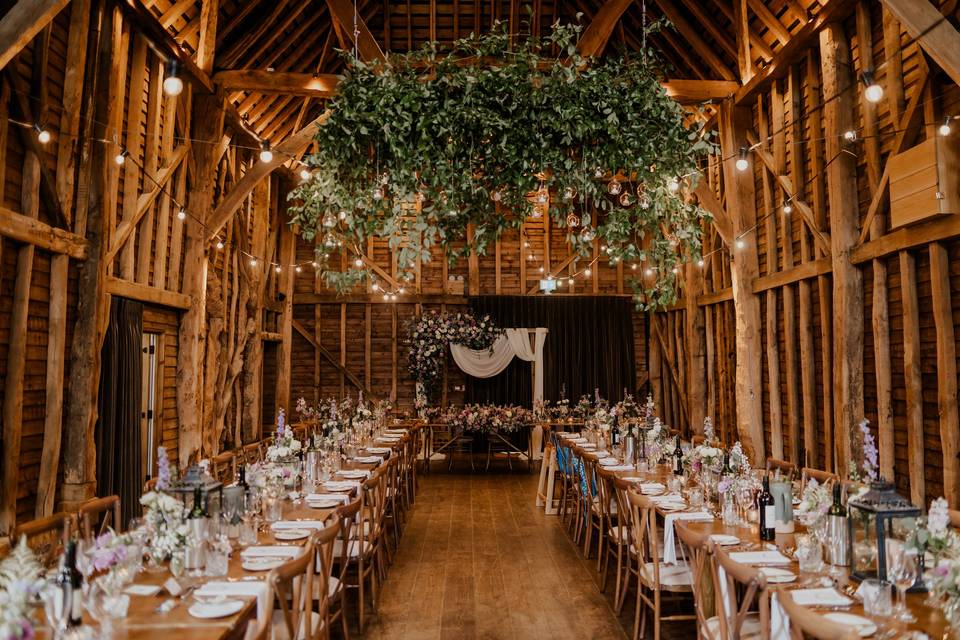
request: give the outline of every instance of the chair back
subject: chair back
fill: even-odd
[[[100,535],[110,528],[119,533],[123,532],[121,517],[120,497],[116,495],[100,498],[94,498],[82,504],[78,512],[81,534],[85,542],[89,542],[95,537]]]
[[[618,522],[622,527],[626,538],[629,540],[632,534],[632,515],[631,506],[628,495],[632,488],[632,483],[613,474],[613,497],[617,506]]]
[[[853,627],[832,621],[822,616],[811,609],[795,603],[788,589],[777,589],[776,596],[778,601],[790,623],[790,636],[796,640],[805,640],[805,638],[812,638],[816,640],[854,640],[860,636]]]
[[[797,465],[791,462],[785,460],[773,458],[768,458],[766,461],[766,469],[768,472],[776,470],[780,471],[782,475],[788,475],[795,476],[797,472]]]
[[[311,537],[311,541],[315,555],[315,563],[314,570],[316,585],[316,610],[320,617],[320,624],[327,625],[330,599],[330,591],[329,587],[334,565],[333,559],[335,543],[340,531],[341,523],[339,518],[334,517],[329,525],[315,532]]]
[[[721,638],[735,640],[741,637],[745,622],[755,601],[758,602],[760,626],[760,639],[767,640],[770,634],[770,615],[766,579],[759,569],[736,562],[718,545],[714,545],[713,553],[714,563],[714,578],[716,598],[716,612],[720,622]]]
[[[211,464],[213,475],[216,479],[225,485],[232,483],[236,475],[236,456],[234,452],[230,451],[219,454],[211,459]]]
[[[839,476],[833,473],[812,468],[804,467],[801,471],[801,491],[806,487],[809,480],[814,479],[821,484],[828,484],[839,481]]]
[[[630,506],[631,517],[632,545],[641,567],[646,565],[651,566],[652,571],[644,577],[652,581],[653,587],[659,591],[660,585],[660,560],[659,537],[657,533],[657,521],[654,503],[645,496],[634,490],[628,490],[627,495]]]
[[[616,475],[612,472],[607,470],[601,465],[597,464],[595,470],[597,481],[597,498],[601,515],[609,521],[611,518],[615,518],[618,512],[614,482]]]
[[[674,524],[675,531],[679,544],[681,555],[690,569],[695,611],[700,632],[698,636],[706,640],[720,640],[719,625],[715,626],[706,623],[714,615],[716,602],[714,593],[713,564],[713,554],[714,544],[708,535],[695,532],[678,520]]]
[[[288,640],[314,640],[318,638],[322,625],[314,622],[312,614],[315,587],[314,572],[315,564],[314,559],[315,550],[312,540],[304,548],[304,553],[297,557],[270,571],[268,582],[272,588],[274,600],[273,608],[279,611],[282,619],[278,635],[278,629],[274,629],[274,638],[284,638]]]
[[[13,532],[12,541],[19,541],[21,537],[25,536],[29,547],[39,556],[41,562],[46,566],[52,566],[60,555],[76,527],[76,516],[65,512],[60,512],[55,514],[18,525]]]
[[[360,534],[366,534],[368,540],[375,543],[381,532],[387,501],[386,497],[388,485],[386,466],[380,465],[362,485],[362,505],[360,519],[361,523]],[[361,542],[361,551],[363,546]]]
[[[260,460],[260,443],[252,443],[244,446],[242,450],[243,461],[245,465],[253,464]]]

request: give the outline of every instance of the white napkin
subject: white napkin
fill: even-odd
[[[633,466],[628,464],[622,465],[615,465],[604,467],[609,471],[628,471],[633,470]]]
[[[353,459],[355,462],[365,464],[381,464],[384,460],[381,456],[369,455],[367,456],[358,456]]]
[[[616,457],[607,457],[599,459],[599,464],[606,467],[609,466],[617,465],[619,461]]]
[[[640,477],[632,476],[631,477],[627,477],[621,478],[625,481],[633,483],[643,483],[644,479],[644,478]]]
[[[647,495],[657,492],[661,492],[666,489],[665,485],[655,482],[650,483],[641,483],[639,489],[642,494]]]
[[[689,521],[700,521],[705,522],[714,520],[712,515],[706,512],[687,512],[683,513],[678,513],[666,514],[664,518],[664,528],[663,561],[666,565],[676,563],[676,546],[674,540],[674,523],[676,520]]]
[[[318,520],[282,520],[276,522],[271,525],[271,529],[277,531],[281,530],[300,529],[320,529],[324,528],[324,524]]]
[[[386,429],[385,428],[384,433],[388,434],[397,435],[401,435],[401,436],[407,433],[407,429],[401,429],[397,428],[399,429]]]
[[[770,609],[771,629],[770,640],[790,640],[791,636],[790,631],[790,621],[779,602],[776,591],[773,591],[770,603]]]
[[[391,449],[388,447],[367,447],[366,449],[369,453],[374,454],[387,454],[391,453]]]
[[[827,587],[825,588],[813,588],[792,590],[791,594],[795,602],[802,606],[814,607],[819,606],[846,606],[852,604],[852,600],[839,592],[834,587]]]
[[[742,564],[753,565],[781,565],[790,564],[791,560],[783,555],[778,551],[768,551],[751,551],[733,552],[729,554],[731,559]]]
[[[246,559],[250,558],[267,557],[282,557],[297,558],[302,552],[302,547],[294,545],[263,545],[261,546],[254,546],[248,547],[241,552],[241,557]]]
[[[312,502],[328,500],[334,500],[345,504],[349,502],[349,497],[340,493],[310,493],[305,496],[305,500],[308,502]]]
[[[324,483],[325,488],[330,491],[340,491],[354,489],[354,488],[358,489],[362,486],[360,482],[353,480],[344,480],[340,481],[328,481]]]
[[[337,471],[337,476],[344,478],[355,479],[366,478],[370,476],[371,472],[368,470],[343,470],[338,472]]]
[[[260,622],[268,620],[272,612],[271,591],[266,582],[261,580],[246,580],[242,581],[214,581],[208,582],[197,589],[194,594],[201,597],[230,596],[257,597],[257,615]]]

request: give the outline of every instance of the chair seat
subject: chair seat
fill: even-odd
[[[359,540],[351,540],[348,550],[348,554],[350,558],[355,558],[359,557],[361,548]],[[343,542],[339,539],[334,542],[334,548],[333,552],[334,558],[338,558],[342,557],[343,549]],[[364,557],[373,551],[373,546],[369,540],[363,540],[363,551]]]
[[[614,526],[608,528],[608,536],[616,543],[624,543],[628,542],[627,527],[624,525]]]
[[[686,564],[665,565],[661,563],[659,567],[660,588],[675,590],[687,590],[691,589],[691,581],[690,570]],[[641,568],[641,578],[649,587],[654,585],[654,562],[647,562]]]
[[[330,598],[333,598],[337,593],[340,587],[340,583],[339,578],[334,576],[330,576],[328,582],[328,594]]]
[[[596,515],[601,515],[601,505],[598,498],[594,497],[593,499],[592,508]],[[617,506],[616,502],[612,501],[611,502],[607,513],[611,515],[618,515]]]
[[[739,638],[742,640],[754,640],[762,637],[762,629],[759,618],[758,613],[750,613],[744,620]],[[701,624],[701,635],[706,638],[713,638],[717,639],[721,638],[720,619],[717,615],[708,619]]]
[[[311,630],[310,634],[305,634],[303,627],[304,620],[301,620],[300,629],[297,634],[297,638],[293,639],[289,638],[288,630],[284,619],[283,612],[279,610],[274,610],[271,620],[272,633],[271,634],[272,640],[306,640],[315,636],[317,627],[321,622],[321,616],[315,612],[310,612],[309,619]]]

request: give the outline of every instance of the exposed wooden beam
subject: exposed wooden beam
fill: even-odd
[[[704,102],[714,100],[721,100],[730,96],[740,87],[738,82],[726,80],[705,80],[671,79],[663,82],[666,94],[682,104]]]
[[[294,300],[294,306],[340,303],[356,304],[360,303],[385,304],[429,304],[464,305],[468,304],[467,298],[463,296],[446,294],[403,295],[399,301],[384,301],[382,295],[370,294],[360,294],[338,295],[331,293],[296,293]]]
[[[748,3],[762,23],[783,43],[785,43],[790,40],[791,36],[790,32],[780,21],[767,7],[763,0],[748,0]]]
[[[713,218],[713,224],[721,239],[727,247],[732,247],[734,240],[734,231],[732,219],[730,215],[718,200],[710,188],[706,181],[701,181],[694,192],[699,201],[699,206],[710,213]]]
[[[325,98],[333,96],[336,92],[338,77],[333,74],[316,74],[245,69],[220,71],[213,76],[213,81],[227,91],[249,91],[268,94],[275,93],[279,94]]]
[[[343,377],[350,381],[355,386],[359,389],[364,391],[365,395],[370,398],[376,397],[366,385],[354,374],[348,369],[327,349],[320,344],[306,329],[300,322],[295,319],[291,319],[291,326],[333,365]]]
[[[691,25],[671,0],[654,0],[679,33],[700,57],[718,74],[726,80],[734,81],[738,78],[717,53],[712,46],[708,45],[699,34],[698,30]]]
[[[590,24],[583,32],[577,45],[578,52],[585,57],[595,57],[602,54],[613,30],[623,14],[632,3],[632,0],[606,0],[596,13]]]
[[[0,63],[0,69],[4,68],[22,49],[28,45],[41,30],[45,28],[64,7],[69,4],[71,0],[21,0],[14,3],[10,9],[0,20]]]
[[[199,39],[196,56],[198,67],[209,75],[214,67],[217,24],[219,9],[219,0],[202,0],[202,4],[199,21]]]
[[[897,18],[910,36],[915,39],[926,52],[951,78],[956,83],[960,84],[960,34],[947,18],[932,4],[926,0],[882,0],[883,5]]]
[[[53,252],[66,255],[79,260],[87,259],[88,243],[86,239],[78,235],[49,225],[32,217],[26,216],[6,208],[0,206],[0,235],[25,243],[31,244]]]
[[[175,292],[109,276],[106,281],[106,290],[110,294],[132,299],[150,304],[154,304],[177,309],[186,310],[191,307],[191,300],[189,296]]]
[[[385,55],[363,19],[357,13],[354,5],[348,0],[327,0],[327,4],[333,17],[346,37],[356,46],[361,59],[368,62],[385,60]],[[358,33],[354,39],[354,30]]]
[[[207,223],[207,241],[212,240],[230,219],[256,185],[274,170],[282,165],[309,145],[318,127],[324,123],[328,116],[328,111],[324,113],[278,145],[274,150],[274,158],[270,163],[258,162],[249,169],[229,193],[221,199],[220,203],[213,212]]]

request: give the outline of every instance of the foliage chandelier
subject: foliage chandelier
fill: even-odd
[[[685,119],[683,109],[663,91],[659,64],[645,51],[637,60],[622,56],[588,60],[578,55],[576,45],[581,27],[555,25],[548,37],[513,42],[500,26],[487,35],[459,40],[442,56],[434,42],[415,52],[368,64],[350,54],[327,119],[315,136],[316,152],[306,159],[312,175],[290,193],[292,221],[307,241],[315,240],[318,263],[327,284],[341,293],[373,276],[363,258],[368,238],[385,238],[397,257],[401,283],[412,280],[417,261],[428,262],[431,247],[440,243],[450,263],[474,250],[481,254],[504,230],[547,215],[567,231],[567,238],[585,263],[597,249],[601,260],[643,262],[645,278],[633,283],[638,305],[657,306],[674,301],[680,264],[700,258],[701,219],[709,214],[684,199],[685,188],[697,174],[697,160],[716,149],[695,118]],[[350,255],[343,271],[328,258],[339,251]]]

